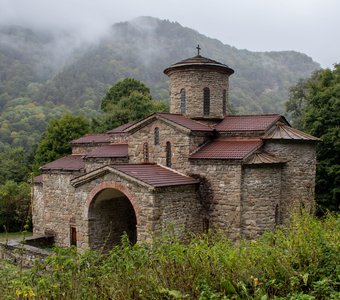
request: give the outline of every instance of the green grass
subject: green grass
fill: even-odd
[[[54,249],[54,255],[47,258],[45,262],[37,262],[35,266],[28,270],[21,270],[9,264],[0,262],[0,295],[5,299],[115,299],[119,300],[132,299],[195,299],[203,300],[232,299],[257,299],[261,300],[276,299],[304,300],[321,299],[339,299],[340,277],[340,215],[329,215],[321,221],[309,215],[294,216],[287,228],[279,228],[274,232],[268,232],[255,241],[243,241],[233,244],[222,233],[194,236],[188,243],[182,243],[170,234],[162,237],[149,244],[138,244],[130,246],[125,236],[121,245],[116,247],[106,255],[93,251],[80,254],[74,249]]]
[[[33,236],[32,235],[32,232],[28,232],[24,233],[20,232],[12,232],[8,233],[2,232],[4,233],[0,233],[0,242],[4,242],[8,240],[20,238]]]

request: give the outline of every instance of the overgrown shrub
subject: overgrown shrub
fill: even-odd
[[[126,236],[122,239],[122,243],[106,255],[91,250],[79,255],[75,249],[55,249],[53,254],[43,263],[36,263],[35,267],[28,270],[20,271],[8,264],[0,264],[0,295],[5,299],[165,299],[291,299],[339,299],[339,269],[340,215],[329,215],[322,220],[317,219],[309,215],[293,216],[287,228],[279,228],[274,232],[268,232],[255,241],[241,241],[235,244],[229,242],[226,236],[221,233],[211,233],[193,237],[188,243],[183,243],[171,236],[164,236],[149,244],[137,244],[131,247]]]

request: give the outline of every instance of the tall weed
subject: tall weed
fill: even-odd
[[[286,227],[277,228],[274,232],[267,232],[256,240],[242,240],[237,243],[231,243],[223,233],[217,232],[193,236],[185,244],[170,234],[156,239],[150,244],[139,243],[131,247],[127,237],[123,237],[121,245],[114,247],[107,255],[92,251],[81,254],[74,249],[54,249],[54,254],[47,258],[45,262],[37,262],[33,268],[21,271],[17,268],[4,262],[0,263],[0,299],[153,299],[280,299],[339,299],[340,257],[339,253],[340,237],[340,215],[330,215],[321,220],[307,214],[293,216]]]

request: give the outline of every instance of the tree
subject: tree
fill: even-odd
[[[85,134],[89,132],[90,124],[88,120],[81,116],[66,114],[59,120],[54,118],[48,125],[46,130],[43,135],[41,140],[38,145],[34,157],[34,165],[35,169],[40,166],[54,160],[71,153],[71,147],[69,143],[71,140],[76,139]]]
[[[2,152],[0,152],[0,162],[1,160],[0,169],[0,185],[5,183],[8,179],[16,182],[20,182],[26,180],[29,172],[29,166],[28,157],[25,150],[21,147],[16,147],[12,148],[8,147]]]
[[[24,225],[29,221],[30,217],[29,205],[30,201],[30,188],[29,184],[23,182],[21,183],[17,183],[13,181],[6,181],[6,183],[0,186],[0,232],[5,230],[8,231],[17,231],[22,230]]]
[[[287,112],[290,112],[290,116],[292,120],[292,123],[293,127],[303,130],[304,115],[304,111],[306,106],[307,80],[308,79],[300,79],[296,85],[290,88],[289,93],[289,99],[286,103],[286,108]]]
[[[130,97],[133,92],[138,92],[143,95],[151,99],[150,91],[148,87],[147,87],[141,82],[132,78],[125,78],[114,85],[108,90],[106,94],[103,98],[101,104],[101,109],[106,113],[110,108],[110,104],[112,105],[118,104],[122,98],[126,98]]]
[[[100,117],[93,120],[93,130],[97,132],[103,132],[129,122],[142,119],[155,112],[166,111],[168,106],[162,101],[153,101],[148,88],[142,83],[134,79],[128,78],[119,82],[108,90],[107,95],[103,98],[102,109],[104,106],[104,113]],[[132,89],[136,88],[136,90]]]
[[[339,210],[340,188],[340,92],[340,64],[336,64],[333,70],[328,69],[317,71],[303,84],[297,84],[294,88],[301,97],[291,98],[290,103],[287,107],[292,114],[293,121],[300,123],[305,131],[321,139],[317,147],[317,161],[318,159],[316,182],[316,199],[321,209],[326,208],[333,210]],[[297,98],[301,105],[291,106],[291,103],[297,102]],[[301,108],[300,112],[297,110]]]

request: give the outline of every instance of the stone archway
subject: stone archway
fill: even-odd
[[[99,249],[104,251],[108,251],[115,245],[119,244],[124,233],[126,233],[131,243],[133,244],[137,242],[137,231],[138,209],[134,195],[126,189],[126,187],[114,182],[104,182],[93,189],[89,194],[87,206],[89,247],[93,249]]]

